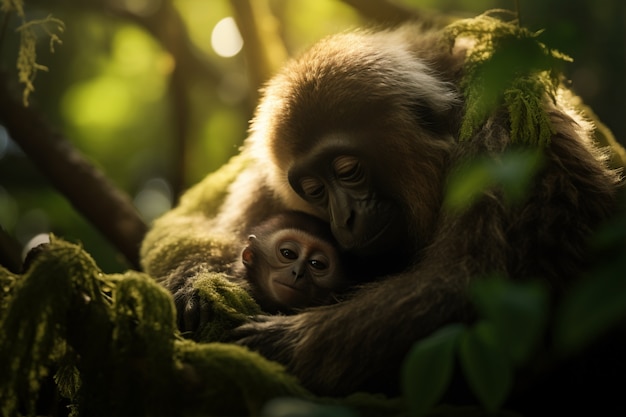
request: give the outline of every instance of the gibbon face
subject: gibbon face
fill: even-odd
[[[369,155],[367,149],[357,146],[345,137],[334,135],[326,138],[314,151],[300,158],[288,173],[288,180],[295,192],[311,206],[315,208],[319,216],[330,222],[333,235],[342,249],[358,255],[367,255],[387,252],[389,247],[401,243],[407,229],[407,224],[402,210],[395,200],[379,186],[375,178],[385,178],[378,173],[380,169],[373,155]]]
[[[256,297],[265,308],[282,310],[327,304],[333,300],[333,292],[346,286],[347,282],[337,248],[334,244],[330,232],[322,221],[301,213],[291,213],[280,215],[254,229],[254,234],[249,235],[247,245],[242,252],[242,261],[246,270],[246,278],[252,285],[256,293]]]

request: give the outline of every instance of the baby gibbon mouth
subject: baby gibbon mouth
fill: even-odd
[[[292,285],[281,282],[275,279],[272,283],[273,283],[274,294],[277,301],[286,305],[297,306],[306,302],[308,298],[306,293],[303,288],[299,288]]]
[[[273,282],[278,285],[286,287],[291,289],[295,291],[301,292],[304,290],[301,288],[299,288],[291,284],[284,283],[280,281],[276,280],[273,281]]]

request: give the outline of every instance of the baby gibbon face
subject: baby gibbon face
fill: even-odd
[[[336,249],[328,242],[303,230],[295,229],[280,229],[265,237],[250,236],[248,245],[242,253],[242,260],[248,271],[249,279],[257,284],[269,299],[280,306],[290,308],[300,308],[328,303],[333,291],[339,288],[345,284],[344,276]]]

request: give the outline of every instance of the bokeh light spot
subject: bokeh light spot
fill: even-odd
[[[32,237],[24,246],[22,252],[22,259],[25,259],[28,253],[33,249],[40,245],[50,243],[50,235],[47,233],[41,233]]]
[[[243,46],[243,41],[234,19],[231,17],[226,17],[218,22],[215,26],[212,32],[211,41],[212,48],[219,56],[226,57],[230,57],[234,56],[240,52]]]
[[[82,83],[78,83],[71,87],[64,97],[62,103],[63,112],[66,118],[72,120],[75,125],[91,128],[105,128],[109,126],[117,126],[127,123],[134,115],[131,95],[124,80],[111,76],[103,76]]]
[[[172,207],[172,202],[173,198],[171,188],[167,182],[160,178],[153,178],[146,182],[142,189],[137,194],[134,199],[134,204],[146,221],[151,222]]]

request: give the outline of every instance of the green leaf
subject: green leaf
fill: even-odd
[[[492,324],[495,335],[509,357],[513,362],[518,364],[523,362],[537,345],[540,338],[546,327],[548,311],[548,300],[547,289],[539,282],[518,283],[494,278],[474,282],[472,286],[472,291],[474,302],[484,318]]]
[[[462,168],[450,177],[449,185],[444,202],[445,206],[452,209],[461,209],[471,204],[484,190],[493,185],[494,181],[488,161],[484,160],[479,160]]]
[[[509,202],[517,202],[521,200],[527,195],[527,191],[534,175],[541,166],[542,158],[541,150],[536,150],[532,151],[510,151],[504,154],[500,162],[495,162],[490,165],[490,170],[491,174],[502,187]]]
[[[277,417],[287,417],[291,416],[308,417],[358,417],[355,411],[346,407],[335,405],[318,404],[313,402],[291,397],[279,397],[268,401],[263,408],[262,415]]]
[[[455,324],[444,327],[427,338],[416,343],[406,357],[402,370],[402,387],[411,415],[418,416],[422,415],[435,405],[442,395],[449,384],[453,370],[455,349],[458,340],[465,330],[465,325]]]
[[[562,353],[570,353],[582,348],[594,338],[608,329],[626,315],[626,279],[624,279],[624,270],[619,263],[608,266],[580,281],[572,290],[559,306],[556,314],[555,333],[555,348]]]
[[[525,196],[535,174],[540,167],[543,159],[541,150],[533,150],[529,151],[507,151],[500,159],[486,158],[479,158],[464,166],[450,176],[449,185],[445,197],[444,206],[453,209],[461,209],[469,205],[484,192],[496,186],[503,190],[505,196],[510,203],[519,202]]]
[[[469,385],[472,390],[488,411],[495,411],[500,407],[509,393],[512,385],[512,367],[495,336],[493,326],[486,322],[479,322],[477,325],[465,332],[459,346],[460,362]]]

